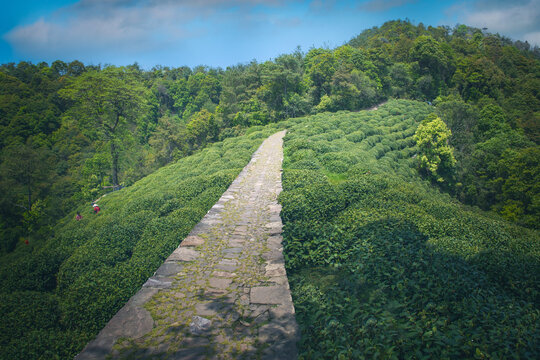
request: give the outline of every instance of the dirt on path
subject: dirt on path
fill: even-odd
[[[156,272],[116,315],[75,359],[125,359],[295,359],[297,355],[296,343],[300,338],[284,264],[281,241],[282,225],[277,197],[281,190],[281,166],[283,158],[282,141],[284,130],[267,138],[234,182],[202,220]]]

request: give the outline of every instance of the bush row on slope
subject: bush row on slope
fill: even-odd
[[[72,358],[108,321],[154,272],[217,200],[248,162],[253,152],[265,138],[277,130],[272,127],[250,129],[244,137],[226,139],[162,169],[126,188],[108,195],[98,202],[102,210],[95,216],[89,203],[78,208],[83,217],[81,221],[75,221],[75,211],[59,223],[54,230],[55,235],[40,249],[32,252],[31,247],[21,248],[3,261],[0,270],[0,315],[3,320],[0,324],[0,359],[35,359]]]
[[[300,359],[406,358],[538,358],[539,324],[540,241],[538,232],[527,230],[475,209],[464,207],[433,188],[417,176],[414,143],[411,139],[416,126],[431,110],[427,105],[408,101],[392,101],[375,112],[321,114],[307,118],[291,127],[286,137],[283,182],[284,191],[281,196],[286,264],[301,332]],[[346,136],[332,136],[341,132]]]

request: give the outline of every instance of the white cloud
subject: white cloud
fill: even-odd
[[[217,0],[82,0],[77,3],[59,10],[50,17],[41,19],[31,24],[16,27],[3,36],[9,42],[16,52],[24,56],[30,55],[48,59],[61,57],[67,54],[71,57],[82,58],[89,54],[114,56],[120,54],[128,56],[179,45],[182,40],[192,37],[196,37],[220,26],[226,26],[223,21],[233,18],[236,25],[244,20],[238,13],[251,13],[256,6],[276,7],[285,4],[283,0],[237,0],[231,1]],[[297,20],[283,18],[281,24],[296,24]]]
[[[310,2],[309,7],[311,11],[318,12],[325,12],[333,10],[336,5],[337,0],[314,0]]]
[[[460,3],[448,9],[448,14],[454,18],[460,23],[475,27],[482,28],[487,27],[489,32],[498,33],[517,39],[525,40],[534,39],[535,44],[540,45],[537,34],[540,30],[540,0],[496,1],[492,1],[481,0],[473,3],[465,2]]]
[[[372,12],[381,12],[389,10],[393,8],[399,7],[403,6],[407,4],[416,2],[418,0],[370,0],[360,5],[360,9]]]
[[[540,46],[540,31],[536,31],[538,32],[533,32],[525,34],[523,38],[525,40],[531,44],[534,45]]]

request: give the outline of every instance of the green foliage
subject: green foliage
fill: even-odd
[[[539,171],[539,164],[528,155],[538,152],[523,132],[512,128],[507,115],[501,107],[488,98],[483,98],[477,106],[467,103],[454,95],[445,98],[441,97],[436,100],[437,112],[448,125],[452,132],[449,143],[456,148],[456,186],[454,190],[458,198],[465,203],[477,205],[484,209],[494,210],[508,219],[533,228],[538,228],[538,213],[534,204],[539,191],[531,182]]]
[[[26,359],[37,358],[72,358],[107,322],[156,270],[219,198],[249,160],[253,152],[265,138],[276,131],[276,127],[268,127],[259,131],[254,130],[242,137],[228,139],[210,146],[163,168],[130,186],[103,197],[98,203],[102,210],[97,215],[92,213],[91,204],[80,205],[53,228],[54,235],[38,248],[21,247],[2,258],[0,269],[0,314],[4,320],[0,345],[2,357]],[[75,221],[76,210],[82,214],[82,220]]]
[[[60,327],[60,313],[57,300],[55,296],[47,293],[27,291],[19,291],[9,294],[0,293],[0,312],[3,316],[3,320],[0,326],[0,346],[2,350],[1,359],[37,359],[70,358],[75,351],[85,345],[84,339],[87,335],[76,332],[61,332]]]
[[[135,75],[126,68],[117,68],[110,66],[101,71],[88,71],[76,79],[68,86],[59,92],[60,96],[75,103],[69,114],[75,118],[78,126],[86,131],[87,135],[110,143],[112,184],[118,186],[119,149],[121,141],[125,141],[125,135],[130,123],[134,124],[145,110],[145,90],[136,79]]]
[[[192,148],[196,146],[197,143],[200,146],[204,146],[209,142],[216,141],[219,129],[216,123],[214,115],[205,110],[201,110],[201,111],[195,114],[187,125],[186,128],[188,140]]]
[[[540,112],[538,49],[518,41],[513,43],[506,38],[463,25],[454,28],[413,25],[409,20],[397,20],[366,30],[347,44],[333,49],[314,48],[305,53],[299,49],[263,63],[254,62],[218,69],[201,66],[192,69],[185,67],[173,68],[158,66],[148,71],[141,70],[136,64],[122,68],[86,66],[78,61],[31,64],[27,62],[2,65],[0,71],[0,149],[3,153],[14,146],[29,145],[44,157],[44,162],[55,164],[42,182],[33,189],[32,198],[45,200],[47,217],[44,228],[30,235],[25,233],[20,186],[11,197],[13,177],[0,174],[0,190],[11,195],[2,200],[0,229],[4,234],[0,247],[5,252],[12,251],[22,237],[41,242],[49,226],[67,213],[81,200],[92,201],[108,191],[103,188],[120,182],[129,185],[162,166],[186,156],[214,141],[242,133],[242,128],[264,125],[292,117],[322,112],[355,111],[377,105],[390,97],[429,100],[437,99],[437,113],[452,131],[451,144],[456,149],[456,187],[444,185],[462,201],[499,212],[507,198],[483,195],[499,191],[490,184],[503,174],[487,178],[471,156],[477,145],[501,133],[519,132],[537,145],[540,138],[539,116]],[[318,162],[307,159],[296,167],[317,168]],[[386,143],[371,150],[381,156],[387,151]],[[527,213],[519,203],[514,202],[515,214]],[[404,152],[389,157],[410,156]],[[511,216],[519,222],[523,215]],[[510,152],[522,149],[511,147]]]
[[[284,145],[283,191],[279,199],[283,207],[285,259],[298,322],[301,328],[300,359],[415,358],[538,358],[540,281],[539,232],[514,225],[492,214],[465,207],[421,179],[415,169],[416,161],[412,156],[418,151],[413,136],[432,108],[424,104],[406,101],[390,101],[376,111],[355,113],[320,114],[290,125]],[[529,149],[521,154],[506,154],[517,168],[535,168],[536,153]],[[532,190],[537,174],[529,171],[522,178],[524,188]],[[298,170],[298,164],[309,160],[320,165],[316,169]],[[340,128],[358,136],[332,137]],[[347,172],[337,174],[329,170],[339,168],[347,164]],[[513,178],[507,185],[510,193],[514,187]]]
[[[499,211],[505,218],[532,227],[537,227],[540,222],[540,187],[540,149],[537,147],[529,147],[516,151],[508,151],[502,155],[500,172],[505,175],[503,180],[499,180],[502,184],[502,191],[499,195],[500,203],[495,205],[495,209]]]
[[[451,132],[443,121],[439,118],[432,114],[422,121],[416,131],[414,138],[418,148],[419,166],[421,170],[428,174],[429,177],[438,182],[443,182],[451,176],[456,162],[453,154],[453,150],[448,144]]]
[[[83,210],[84,218],[95,228],[105,227],[122,240],[130,230],[122,226],[124,220],[142,233],[134,236],[146,270],[159,263],[161,255],[149,256],[153,238],[137,225],[144,217],[157,234],[177,221],[177,231],[186,232],[234,175],[233,169],[241,168],[253,150],[250,141],[260,141],[266,134],[262,127],[291,117],[315,114],[308,118],[287,121],[300,136],[288,136],[285,162],[291,187],[299,190],[312,185],[337,202],[358,196],[350,186],[383,193],[392,185],[411,195],[410,189],[380,181],[368,184],[359,180],[371,177],[417,179],[415,156],[419,151],[413,138],[418,122],[434,111],[451,132],[448,145],[454,148],[455,168],[447,151],[426,158],[426,169],[437,167],[434,179],[446,179],[441,187],[463,202],[500,213],[503,217],[532,228],[538,228],[538,145],[540,138],[539,52],[526,44],[464,25],[454,27],[414,25],[409,20],[397,20],[366,30],[345,45],[332,49],[311,48],[306,54],[299,49],[263,63],[240,64],[222,69],[157,66],[145,72],[135,64],[123,68],[87,66],[78,61],[31,64],[27,62],[0,65],[0,221],[1,287],[18,291],[57,291],[57,279],[64,290],[73,282],[73,293],[88,291],[75,267],[120,277],[121,271],[130,271],[134,254],[131,239],[110,245],[84,226],[71,224],[74,209]],[[101,197],[120,179],[127,188],[164,165],[181,160],[184,165],[173,183],[158,195],[145,195],[148,191],[131,193],[124,208],[114,208],[114,193],[105,198],[104,209],[123,216],[113,221],[105,213],[93,218],[81,205]],[[55,358],[55,354],[74,353],[90,335],[83,330],[67,330],[64,324],[61,332],[32,331],[25,340],[33,344],[8,353],[10,358]],[[318,209],[297,209],[303,215],[315,214],[328,221],[334,221],[324,211],[341,211],[355,204],[328,205],[306,190],[298,199],[312,198]],[[435,107],[397,102],[371,113],[345,114],[343,110],[356,111],[379,104],[392,97],[434,101]],[[315,259],[349,257],[349,244],[334,245],[336,252],[345,249],[344,257],[307,247]],[[85,256],[99,250],[108,251],[121,262],[113,266],[110,259],[85,260]],[[310,229],[337,241],[341,230],[324,225],[320,230]],[[172,237],[156,247],[164,254],[173,242]],[[117,283],[102,279],[96,282],[111,290]],[[75,316],[77,307],[64,303],[61,308]],[[484,266],[489,268],[493,253],[486,250]],[[243,146],[231,137],[246,133]],[[415,223],[423,235],[432,224],[428,225]],[[97,315],[101,300],[95,298],[96,306],[88,304]],[[207,147],[218,139],[225,140],[222,145]],[[163,168],[160,177],[174,176]],[[479,347],[474,356],[485,356]],[[66,345],[70,336],[79,340]],[[122,302],[111,298],[112,307]],[[341,357],[352,356],[342,349]],[[508,250],[498,252],[506,259]],[[507,268],[514,271],[515,260]],[[199,157],[187,157],[197,151]],[[415,183],[424,190],[425,183]]]
[[[443,43],[441,44],[430,36],[422,35],[415,39],[410,55],[411,59],[418,62],[418,64],[422,73],[431,75],[438,83],[447,79],[453,70],[453,54],[450,47]]]

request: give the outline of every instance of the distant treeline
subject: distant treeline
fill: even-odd
[[[300,49],[263,63],[252,62],[226,68],[190,67],[171,68],[158,66],[147,71],[135,64],[127,67],[89,66],[77,61],[32,64],[25,62],[0,65],[0,202],[0,249],[8,253],[23,241],[38,242],[49,236],[54,223],[83,201],[90,202],[110,190],[103,187],[121,184],[128,185],[168,163],[190,154],[211,142],[240,134],[248,127],[319,112],[363,109],[392,98],[410,98],[434,103],[433,110],[451,130],[450,145],[454,147],[457,164],[454,172],[441,186],[465,203],[496,211],[509,219],[531,227],[538,227],[540,208],[540,148],[540,64],[538,47],[531,50],[528,44],[462,25],[454,27],[427,27],[398,20],[365,31],[345,45],[335,49],[313,48],[304,54]]]

